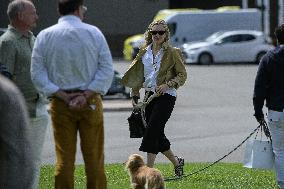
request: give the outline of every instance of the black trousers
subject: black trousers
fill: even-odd
[[[143,137],[141,145],[139,149],[141,151],[156,154],[169,150],[171,145],[164,132],[165,126],[167,122],[170,117],[174,107],[176,99],[177,98],[168,94],[165,94],[155,98],[147,105],[145,110],[145,114],[147,125],[147,127]]]

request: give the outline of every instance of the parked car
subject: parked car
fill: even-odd
[[[6,28],[0,28],[0,36],[8,29]]]
[[[117,71],[115,69],[113,79],[111,86],[108,91],[106,95],[114,95],[119,94],[124,96],[122,97],[129,98],[130,98],[130,90],[129,88],[122,85],[121,82],[121,78],[122,78],[121,74]]]
[[[258,63],[262,57],[266,52],[275,47],[271,43],[271,39],[264,35],[264,33],[260,31],[248,30],[237,30],[233,31],[222,31],[214,33],[203,41],[187,43],[181,47],[186,63],[210,64],[213,63],[223,63],[246,62],[253,62]]]
[[[127,38],[124,42],[124,47],[123,51],[124,59],[127,60],[132,60],[134,55],[133,48],[136,47],[139,49],[141,39],[143,44],[143,40],[144,36],[143,34],[136,34],[138,35],[131,36]]]

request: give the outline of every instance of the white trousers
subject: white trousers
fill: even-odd
[[[41,159],[43,148],[43,146],[46,134],[46,130],[48,123],[48,119],[49,119],[47,111],[45,106],[43,103],[39,102],[37,105],[36,116],[35,118],[30,118],[30,125],[29,132],[28,134],[31,142],[32,150],[33,148],[34,157],[36,168],[33,176],[33,187],[31,188],[35,189],[38,188],[40,172],[41,163]]]
[[[268,124],[269,128],[272,138],[272,146],[275,157],[275,166],[277,181],[281,189],[284,189],[284,112],[280,112],[269,110],[268,113]]]

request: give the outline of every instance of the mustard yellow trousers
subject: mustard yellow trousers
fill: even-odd
[[[77,137],[77,133],[79,133],[80,139],[80,144],[85,166],[85,170],[87,181],[87,189],[106,189],[107,185],[104,164],[104,138],[103,115],[102,99],[100,95],[96,94],[89,100],[89,104],[95,105],[95,110],[90,107],[89,106],[80,110],[71,110],[61,99],[53,98],[51,102],[50,111],[54,134],[56,155],[55,178],[55,189],[74,189],[74,175],[75,165],[74,167],[75,160]]]

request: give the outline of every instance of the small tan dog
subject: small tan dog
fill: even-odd
[[[147,167],[144,162],[142,156],[141,156],[137,154],[131,154],[125,164],[130,176],[132,188],[135,189],[165,189],[164,179],[163,178],[159,170],[152,168]]]

